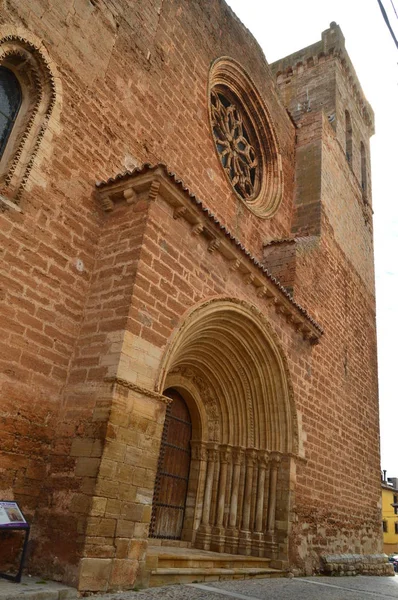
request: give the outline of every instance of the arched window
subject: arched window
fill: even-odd
[[[22,102],[22,96],[21,87],[17,78],[12,71],[4,67],[0,67],[0,157],[2,156]]]
[[[360,145],[361,163],[361,186],[364,194],[366,194],[367,190],[367,163],[365,146],[364,145],[362,141]]]
[[[0,39],[0,196],[18,205],[19,197],[26,184],[42,139],[48,124],[56,99],[56,81],[49,63],[49,59],[43,49],[29,40],[18,35],[7,35]]]
[[[352,130],[351,119],[350,115],[348,111],[345,111],[345,130],[346,156],[347,160],[350,165],[352,164]]]

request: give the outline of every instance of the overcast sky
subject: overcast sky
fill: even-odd
[[[398,476],[398,388],[397,384],[398,362],[398,183],[398,51],[383,19],[377,0],[335,0],[328,2],[320,0],[276,0],[226,0],[238,17],[253,34],[262,47],[268,62],[272,62],[320,40],[322,33],[333,20],[339,24],[345,37],[347,49],[365,94],[375,111],[376,133],[371,140],[372,176],[375,246],[378,347],[382,467],[387,470],[389,476]],[[398,39],[398,20],[394,12],[393,2],[398,13],[398,0],[382,0],[391,24]]]

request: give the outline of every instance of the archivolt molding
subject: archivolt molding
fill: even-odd
[[[23,95],[23,101],[0,164],[0,178],[1,192],[7,198],[17,201],[26,184],[41,142],[47,128],[57,100],[60,96],[60,81],[56,74],[55,64],[49,58],[46,51],[41,42],[29,33],[17,28],[6,30],[0,27],[0,65],[6,67],[14,72],[20,83]]]
[[[227,298],[217,298],[204,303],[190,312],[174,336],[165,354],[156,389],[163,390],[170,382],[169,375],[178,372],[195,381],[199,391],[211,388],[211,397],[217,402],[220,415],[220,433],[217,442],[246,447],[264,448],[269,451],[298,454],[298,427],[292,386],[285,357],[269,325],[258,310],[245,302]]]
[[[199,370],[187,365],[174,366],[167,374],[166,381],[164,385],[164,389],[170,387],[181,388],[189,392],[194,399],[201,422],[201,437],[213,442],[220,442],[220,426],[221,416],[216,398],[216,392],[211,386],[204,376],[199,374]]]

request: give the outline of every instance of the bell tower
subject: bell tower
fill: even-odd
[[[365,97],[345,47],[345,39],[339,26],[334,21],[323,33],[320,41],[276,62],[271,65],[282,99],[296,127],[296,164],[295,205],[291,230],[293,238],[319,236],[328,223],[340,248],[358,272],[373,286],[373,249],[369,139],[374,134],[374,112]],[[266,255],[272,251],[268,248]]]

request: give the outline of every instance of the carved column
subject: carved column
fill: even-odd
[[[211,529],[210,520],[211,504],[213,489],[215,467],[215,463],[218,457],[218,449],[217,444],[208,444],[207,451],[207,465],[205,486],[203,502],[202,517],[200,526],[196,538],[196,543],[197,547],[209,550],[211,541]]]
[[[190,481],[196,497],[193,521],[193,536],[194,536],[201,522],[203,509],[204,494],[206,478],[207,454],[207,446],[205,442],[192,440],[191,443],[191,458]],[[191,537],[192,541],[194,541],[194,537]]]
[[[251,508],[253,485],[253,473],[254,465],[257,455],[257,451],[253,449],[246,449],[246,463],[245,486],[244,501],[243,505],[242,528],[240,534],[239,549],[239,553],[249,555],[251,548],[251,539],[250,524]]]
[[[216,525],[219,527],[223,526],[225,506],[225,500],[226,486],[228,465],[230,457],[231,450],[229,446],[222,446],[220,449],[220,465],[219,488],[218,492],[217,513]]]
[[[270,469],[269,492],[268,512],[267,525],[267,535],[274,535],[275,524],[276,502],[277,486],[278,470],[281,458],[277,453],[272,453],[270,459]]]
[[[243,454],[241,448],[234,448],[233,453],[233,475],[232,482],[231,499],[230,512],[229,523],[230,527],[235,528],[237,524],[237,512],[238,508],[239,488],[241,471],[241,467],[243,459]]]
[[[236,554],[238,549],[239,535],[239,529],[237,525],[238,519],[238,505],[240,486],[241,472],[241,468],[244,456],[244,451],[239,447],[234,447],[231,452],[232,456],[232,471],[231,494],[228,527],[226,534],[225,552]]]
[[[211,501],[213,489],[214,474],[215,466],[215,462],[218,454],[217,449],[215,445],[212,447],[208,447],[207,454],[207,468],[205,489],[203,506],[202,519],[202,525],[208,526],[209,524],[211,505]]]
[[[267,453],[261,453],[259,457],[258,476],[257,498],[256,507],[255,532],[263,532],[264,510],[265,479],[268,457]]]
[[[266,471],[268,460],[268,452],[260,452],[258,459],[258,475],[257,492],[256,505],[255,524],[253,538],[253,543],[252,554],[259,556],[264,556],[264,507],[265,491]]]
[[[231,447],[226,445],[220,447],[219,460],[220,464],[218,484],[218,490],[217,507],[215,525],[213,529],[213,537],[211,549],[217,551],[222,552],[224,551],[225,541],[224,516],[225,512],[226,487],[228,471],[231,453]]]

